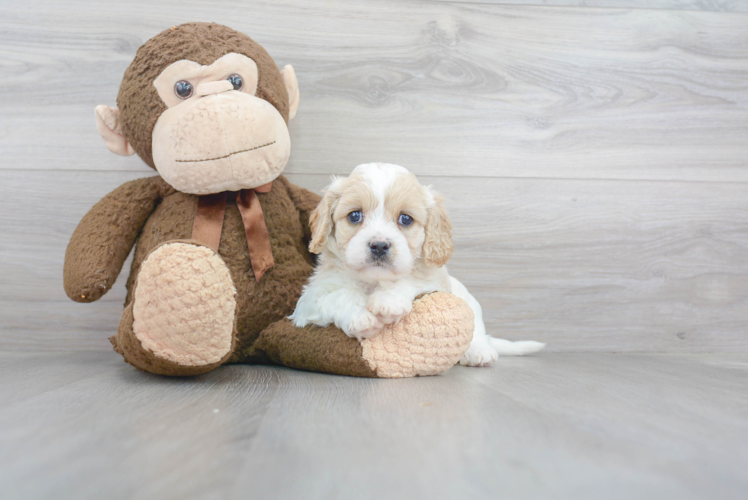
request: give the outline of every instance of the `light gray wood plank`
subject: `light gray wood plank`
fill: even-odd
[[[746,185],[591,181],[571,181],[487,180],[478,186],[466,179],[435,180],[434,184],[443,187],[454,214],[456,255],[449,265],[452,273],[466,283],[483,306],[489,332],[498,337],[547,339],[559,349],[583,351],[594,348],[588,342],[606,346],[606,350],[661,351],[706,351],[745,350],[748,319],[748,206],[745,201]]]
[[[669,358],[570,356],[559,355],[525,359],[501,359],[494,369],[474,370],[458,367],[439,378],[378,383],[362,393],[354,392],[351,405],[366,412],[348,411],[339,391],[321,391],[314,375],[297,381],[297,387],[282,389],[296,396],[273,400],[254,447],[255,453],[240,475],[265,495],[326,497],[356,489],[366,492],[372,477],[387,478],[385,488],[403,498],[495,498],[500,496],[530,498],[697,498],[705,496],[727,497],[745,491],[746,483],[741,466],[747,457],[738,437],[746,427],[745,364],[733,372],[726,383],[722,369],[702,370],[698,363]],[[327,479],[310,485],[301,480],[278,485],[271,480],[282,463],[284,474],[320,476]],[[669,388],[681,385],[686,371],[707,377],[694,390]],[[724,400],[723,385],[715,386],[717,380],[730,386],[725,391],[737,397],[735,403]],[[302,412],[314,416],[299,427],[294,416]],[[714,466],[717,459],[735,461],[725,469]],[[698,396],[718,392],[704,401]],[[721,485],[713,483],[715,475],[720,476]],[[467,377],[482,384],[466,383]],[[343,430],[355,425],[352,433]]]
[[[550,351],[661,351],[694,352],[747,350],[745,326],[748,322],[748,206],[745,201],[746,183],[719,183],[518,179],[473,179],[421,176],[421,183],[431,184],[445,195],[455,228],[455,253],[449,265],[452,274],[461,279],[482,303],[490,334],[511,339],[530,338],[548,342]],[[62,263],[68,239],[83,214],[110,189],[141,174],[117,172],[77,172],[0,171],[0,274],[4,278],[0,290],[0,348],[17,350],[40,349],[111,349],[106,338],[114,334],[122,308],[127,266],[111,292],[96,304],[75,304],[65,296],[62,286]],[[311,189],[321,189],[329,180],[328,175],[292,175],[291,180]]]
[[[97,103],[113,104],[120,77],[140,43],[171,24],[197,19],[209,19],[235,26],[263,43],[280,65],[294,63],[299,76],[302,95],[299,115],[292,126],[293,148],[290,173],[348,172],[355,164],[378,160],[407,164],[418,173],[477,176],[747,181],[748,105],[748,16],[734,13],[592,8],[561,8],[453,3],[332,1],[313,8],[295,1],[254,2],[246,8],[187,0],[164,2],[125,1],[103,6],[93,1],[73,0],[51,4],[31,1],[3,7],[0,17],[0,50],[4,55],[0,80],[2,169],[148,170],[137,158],[115,158],[102,147],[93,127],[92,110]]]
[[[2,400],[4,408],[14,404],[81,381],[89,378],[96,377],[108,371],[119,368],[123,360],[118,356],[106,356],[101,352],[92,351],[42,352],[29,353],[4,351],[0,357],[0,378],[2,382]]]
[[[748,490],[748,357],[731,355],[666,355],[544,354],[527,358],[500,358],[494,367],[485,369],[456,367],[438,377],[397,380],[372,380],[314,374],[273,367],[233,366],[193,379],[168,379],[143,373],[102,352],[98,363],[88,354],[80,354],[80,363],[100,365],[100,373],[75,381],[76,357],[70,354],[26,355],[18,369],[32,385],[49,390],[0,407],[0,484],[8,498],[293,498],[551,498],[741,499]],[[16,393],[15,382],[1,378],[0,398]],[[58,372],[36,369],[52,363]],[[0,366],[10,358],[0,354]],[[70,376],[72,383],[59,385]]]
[[[468,3],[508,5],[535,6],[606,8],[629,9],[651,9],[707,11],[724,12],[748,12],[748,4],[741,0],[436,0],[454,3]]]
[[[89,377],[3,407],[0,413],[0,465],[0,483],[7,498],[150,498],[144,491],[157,488],[165,498],[215,498],[215,493],[235,480],[237,469],[250,449],[251,442],[282,373],[258,367],[250,372],[240,367],[229,367],[202,377],[190,379],[171,379],[143,373],[124,363],[113,353],[98,353],[101,365],[108,369],[94,377]],[[53,386],[58,383],[48,372],[40,378],[34,364],[47,363],[47,357],[27,358],[27,368],[21,371],[29,378],[38,377]],[[70,370],[62,368],[56,377],[65,378]]]

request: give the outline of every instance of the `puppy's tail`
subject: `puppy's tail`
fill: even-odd
[[[489,336],[488,339],[490,344],[500,355],[519,356],[537,352],[543,349],[546,344],[544,343],[533,341],[518,341],[514,342]]]

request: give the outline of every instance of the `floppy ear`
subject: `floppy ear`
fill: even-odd
[[[333,225],[332,214],[340,195],[339,191],[335,187],[339,184],[339,180],[337,180],[328,187],[323,198],[316,208],[310,216],[310,224],[312,232],[312,238],[309,245],[309,251],[314,254],[320,254],[327,244],[328,239],[332,234]]]
[[[119,109],[103,105],[99,105],[95,109],[96,127],[105,144],[110,151],[116,154],[124,156],[129,156],[135,154],[135,151],[122,133],[119,118]]]
[[[452,240],[452,225],[448,215],[443,205],[443,198],[438,194],[434,196],[434,204],[428,209],[428,217],[425,229],[425,237],[423,245],[423,257],[426,264],[439,267],[443,266],[450,259],[454,248]]]

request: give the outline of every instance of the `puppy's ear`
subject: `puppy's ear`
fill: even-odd
[[[433,266],[441,267],[450,259],[454,248],[452,240],[452,225],[448,215],[443,205],[443,199],[439,194],[434,194],[434,204],[428,209],[428,218],[425,229],[425,237],[423,245],[423,257],[426,264]]]
[[[327,244],[328,239],[332,234],[333,224],[332,215],[340,195],[339,189],[342,179],[334,179],[334,181],[325,191],[325,195],[310,217],[310,224],[312,232],[312,238],[309,244],[309,251],[314,254],[320,254]]]

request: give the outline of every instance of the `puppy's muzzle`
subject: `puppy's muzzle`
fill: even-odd
[[[391,246],[390,241],[378,240],[374,240],[369,243],[370,252],[372,256],[376,259],[382,259],[386,257],[387,253]]]

